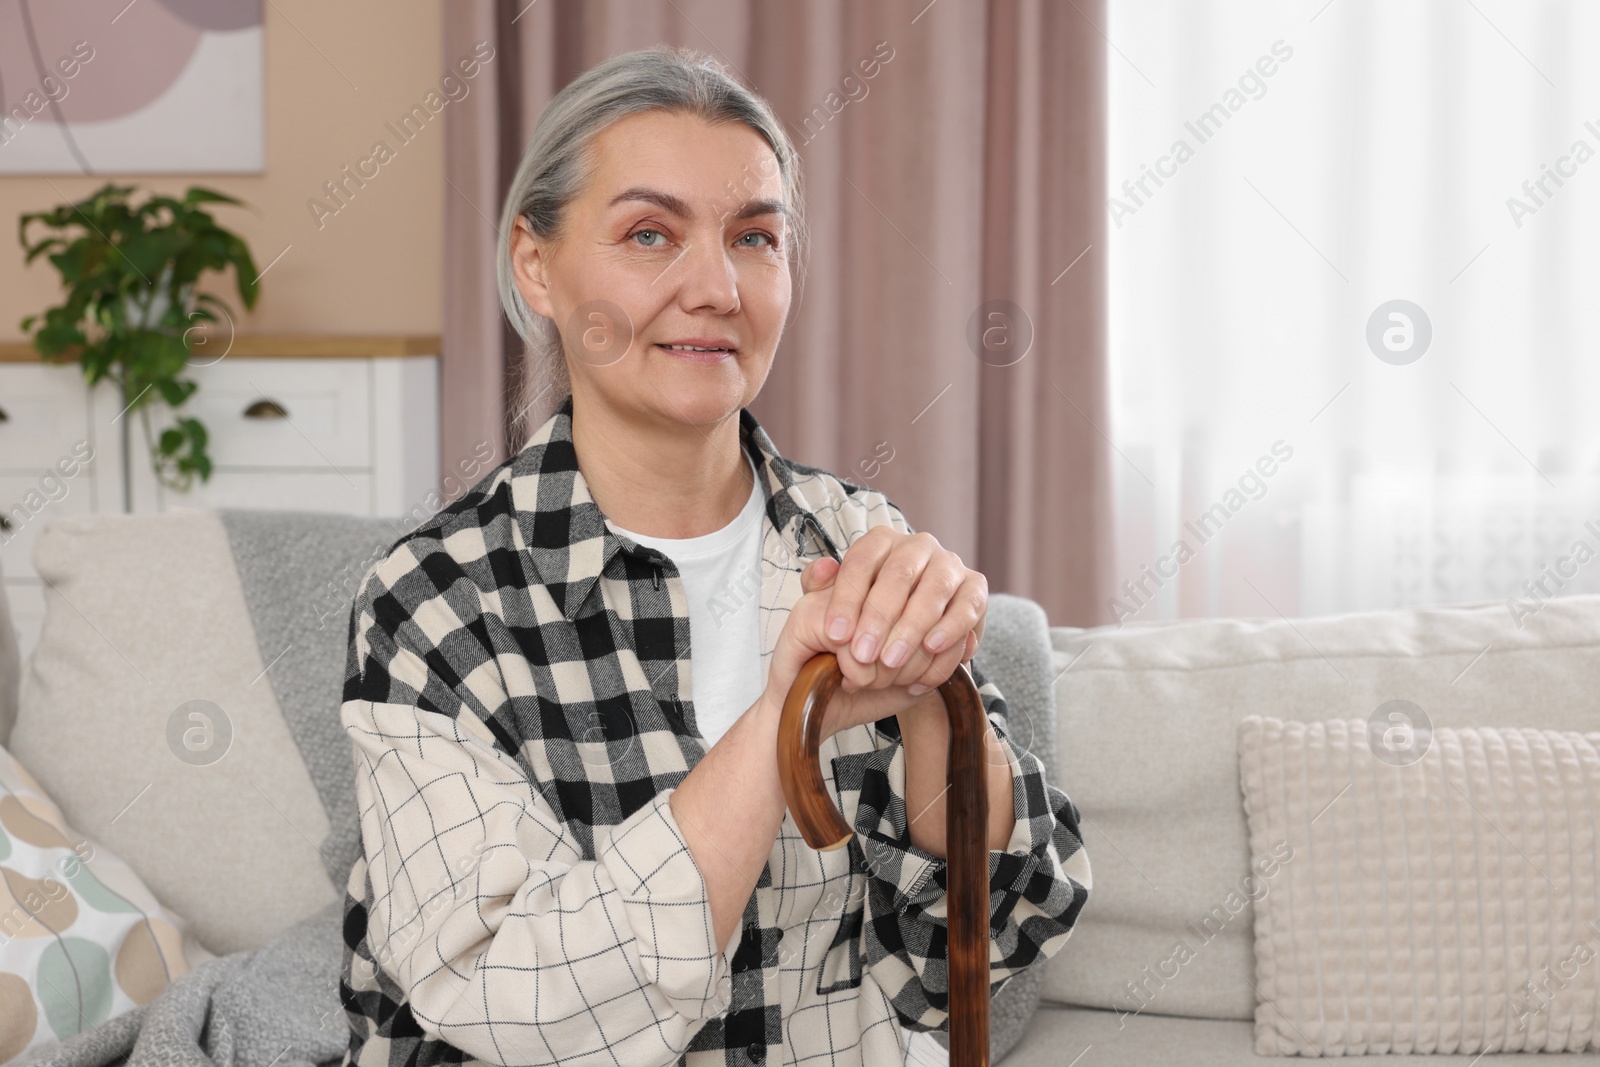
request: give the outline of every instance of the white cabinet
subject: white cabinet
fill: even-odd
[[[121,420],[131,420],[127,487],[132,512],[151,513],[175,508],[260,508],[319,511],[375,516],[398,516],[426,506],[440,482],[438,358],[409,355],[350,358],[228,357],[210,365],[191,365],[186,374],[200,386],[182,412],[205,423],[213,469],[210,479],[180,494],[161,484],[151,468],[139,413],[123,415],[121,394],[106,381],[89,390],[78,366],[0,361],[0,512],[9,528],[0,528],[0,563],[24,655],[34,646],[43,618],[43,594],[31,560],[31,545],[42,525],[55,516],[125,510]],[[159,406],[149,412],[155,432],[171,421],[171,410]]]
[[[34,363],[0,364],[0,471],[37,473],[53,464],[89,433],[91,404],[78,368]]]
[[[101,478],[105,466],[94,424],[96,400],[112,391],[108,385],[89,393],[78,367],[29,362],[0,364],[0,564],[12,613],[24,655],[32,648],[43,622],[44,604],[41,583],[32,566],[31,548],[42,526],[55,516],[90,513],[108,508],[120,508],[120,493]]]

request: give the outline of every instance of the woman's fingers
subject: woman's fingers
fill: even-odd
[[[882,646],[881,633],[893,621],[879,618],[892,597],[888,591],[897,584],[905,587],[901,595],[902,603],[909,586],[904,580],[907,572],[919,569],[918,565],[907,566],[906,543],[914,539],[885,526],[872,528],[846,550],[831,593],[827,619],[827,638],[835,644],[846,691],[885,684],[888,673],[878,666],[877,658]]]
[[[814,574],[809,566],[802,586],[807,592],[827,588],[826,639],[838,657],[846,693],[866,688],[920,685],[927,689],[942,683],[958,664],[971,659],[981,639],[987,604],[987,579],[965,567],[956,553],[942,548],[931,534],[904,535],[888,527],[874,527],[851,545],[830,578],[826,570]]]
[[[943,616],[927,630],[922,646],[931,654],[937,654],[949,647],[960,643],[960,638],[975,629],[980,635],[987,608],[987,580],[980,572],[967,570],[954,553],[949,553],[953,560],[950,572],[954,577],[954,586],[942,606]]]
[[[955,553],[941,549],[928,561],[898,620],[890,628],[881,658],[882,664],[895,672],[894,684],[908,685],[920,679],[932,663],[938,650],[928,648],[929,634],[936,626],[949,627],[959,625],[959,615],[953,616],[949,606],[962,588],[968,573]]]
[[[826,587],[836,579],[840,562],[825,556],[810,562],[802,571],[801,576],[802,593],[810,593]]]
[[[853,658],[865,663],[879,661],[891,676],[903,666],[911,650],[920,642],[923,632],[916,617],[907,621],[907,613],[912,610],[927,622],[932,622],[944,610],[939,596],[948,596],[954,587],[954,577],[943,565],[930,574],[929,569],[939,549],[938,542],[930,534],[917,534],[900,540],[883,561],[859,614],[851,648]]]
[[[938,654],[927,668],[922,677],[911,682],[907,691],[914,695],[919,695],[942,684],[951,676],[962,661],[961,656],[965,649],[965,642],[955,645]]]
[[[938,654],[951,647],[960,647],[966,634],[975,633],[981,637],[982,627],[986,616],[988,591],[986,577],[979,572],[965,569],[958,562],[954,565],[959,571],[956,586],[941,606],[944,613],[928,630],[923,646],[930,654]]]
[[[846,549],[837,574],[825,619],[826,633],[830,641],[843,642],[853,638],[858,616],[872,586],[878,570],[889,554],[897,537],[896,531],[888,527],[874,527],[858,539]]]

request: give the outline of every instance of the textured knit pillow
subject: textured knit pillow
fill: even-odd
[[[30,775],[4,748],[0,748],[0,1065],[35,1046],[67,1038],[155,997],[176,977],[213,956],[189,936],[186,922],[164,909],[126,863],[69,829],[59,810]]]
[[[1256,987],[1255,1052],[1262,1055],[1465,1054],[1524,1051],[1577,1052],[1600,1047],[1600,848],[1596,848],[1600,798],[1600,735],[1524,729],[1428,729],[1412,707],[1411,721],[1376,729],[1361,719],[1300,723],[1252,714],[1239,725],[1240,774],[1252,856],[1274,855],[1282,865],[1255,905]]]

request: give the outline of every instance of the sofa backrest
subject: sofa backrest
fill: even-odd
[[[1238,1019],[1254,1017],[1253,910],[1243,885],[1251,860],[1239,781],[1236,727],[1250,713],[1301,721],[1369,717],[1390,700],[1412,701],[1433,726],[1538,728],[1581,731],[1600,730],[1600,595],[1550,599],[1518,619],[1503,601],[1296,619],[1207,619],[1051,630],[1057,669],[1058,760],[1063,788],[1081,809],[1094,889],[1067,946],[1050,961],[1043,996],[1049,1002],[1133,1011],[1147,1000],[1150,1013]]]

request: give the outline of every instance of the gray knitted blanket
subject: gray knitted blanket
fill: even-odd
[[[256,949],[222,956],[180,976],[150,1003],[130,1010],[68,1040],[41,1047],[15,1060],[15,1067],[287,1067],[338,1064],[351,1037],[336,990],[342,959],[342,903],[335,901]]]

